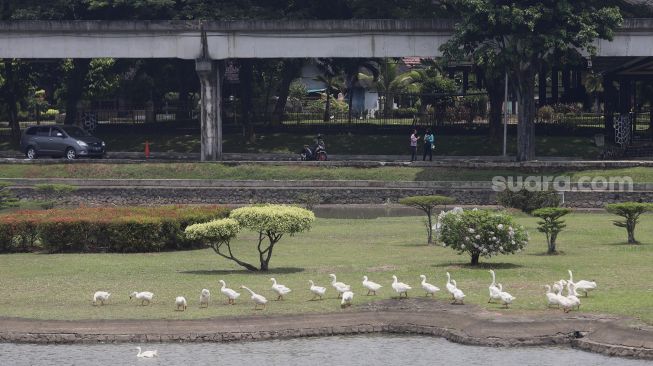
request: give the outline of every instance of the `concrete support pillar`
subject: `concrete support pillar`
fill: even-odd
[[[617,108],[618,95],[613,83],[614,79],[609,75],[605,75],[603,80],[604,94],[604,116],[606,141],[609,141],[610,144],[614,144],[615,140],[614,119],[614,114]]]
[[[196,62],[196,71],[200,80],[201,98],[201,161],[217,161],[222,160],[222,142],[221,95],[221,84],[220,71],[216,61],[208,59],[198,59]]]

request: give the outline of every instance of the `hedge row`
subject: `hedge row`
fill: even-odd
[[[77,208],[73,209],[27,210],[14,212],[0,216],[0,253],[19,252],[44,251],[52,253],[59,252],[149,252],[167,250],[187,249],[202,246],[199,242],[185,238],[184,231],[187,226],[229,216],[229,209],[219,206],[162,206],[158,207]]]

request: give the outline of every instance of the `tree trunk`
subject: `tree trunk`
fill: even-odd
[[[479,264],[479,260],[480,254],[479,252],[472,252],[471,255],[471,265],[477,265]]]
[[[428,221],[428,243],[429,245],[433,244],[432,231],[433,231],[432,218],[432,214],[429,210],[427,213]]]
[[[548,241],[548,249],[547,254],[555,254],[557,253],[556,248],[556,243],[557,235],[556,233],[552,233]]]
[[[326,87],[325,93],[326,97],[325,108],[323,119],[324,122],[328,122],[330,119],[330,95],[331,83],[331,79],[329,79],[329,81]]]
[[[490,107],[489,116],[489,137],[493,140],[500,140],[502,133],[501,133],[504,96],[504,91],[505,87],[503,78],[492,78],[486,75],[485,80]]]
[[[518,112],[517,145],[517,161],[527,161],[535,159],[535,126],[534,122],[535,112],[534,87],[535,69],[534,65],[530,64],[523,69],[515,73],[516,78],[513,76],[513,81],[514,89],[517,93],[517,98],[519,103]]]
[[[77,109],[77,105],[83,93],[85,85],[85,81],[90,65],[91,59],[73,59],[73,68],[67,82],[66,109],[66,115],[64,124],[69,125],[76,124],[78,110]]]
[[[289,94],[289,90],[293,80],[297,77],[299,72],[301,69],[301,63],[297,63],[297,59],[289,59],[283,61],[282,78],[279,88],[279,94],[272,114],[271,121],[272,125],[275,126],[279,125],[283,119],[285,108]]]
[[[635,222],[631,222],[630,220],[627,220],[626,227],[628,235],[628,243],[631,244],[636,244],[638,243],[636,239],[634,234],[635,232]]]
[[[18,147],[20,142],[20,127],[18,119],[18,102],[17,97],[19,93],[16,91],[18,82],[15,69],[14,68],[13,59],[3,59],[4,67],[4,76],[5,82],[2,88],[2,96],[7,106],[9,121],[11,132],[11,142],[13,146]]]

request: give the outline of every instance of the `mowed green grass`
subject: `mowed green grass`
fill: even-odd
[[[135,179],[209,179],[232,180],[365,180],[400,181],[491,181],[494,176],[527,176],[543,174],[561,176],[569,176],[575,181],[582,176],[597,177],[631,177],[634,182],[653,182],[653,167],[636,167],[632,168],[576,171],[556,171],[546,170],[536,173],[522,171],[518,169],[482,169],[458,168],[393,166],[365,168],[348,167],[248,164],[239,165],[216,163],[152,163],[130,164],[103,164],[89,163],[87,164],[6,164],[0,167],[0,178],[58,178]]]
[[[409,296],[422,296],[418,275],[424,274],[443,290],[433,301],[449,301],[444,291],[445,273],[449,271],[467,296],[465,302],[500,312],[526,312],[545,309],[544,284],[567,277],[567,269],[574,270],[575,279],[597,280],[598,288],[588,299],[582,299],[581,311],[607,313],[637,317],[653,325],[653,215],[643,216],[636,233],[641,245],[625,245],[626,231],[611,225],[612,215],[577,213],[569,216],[567,229],[559,237],[559,249],[564,253],[554,256],[543,255],[546,249],[543,235],[535,231],[535,219],[524,217],[517,218],[531,232],[531,242],[522,253],[483,260],[478,268],[468,266],[469,257],[442,247],[426,246],[423,219],[419,217],[387,218],[359,220],[317,219],[311,232],[283,238],[276,248],[269,273],[248,273],[209,250],[147,254],[17,254],[0,256],[0,316],[49,319],[190,319],[258,314],[284,314],[340,311],[336,294],[329,284],[328,273],[336,273],[339,280],[351,284],[355,293],[354,305],[395,296],[390,286],[393,273],[414,287]],[[284,301],[271,301],[266,311],[256,311],[244,290],[236,306],[228,306],[219,291],[218,280],[223,279],[233,289],[243,284],[272,299],[270,276],[294,290]],[[497,270],[498,279],[510,293],[517,297],[511,309],[503,311],[497,304],[487,304],[490,268]],[[254,262],[255,234],[245,231],[234,243],[235,252]],[[324,301],[309,301],[308,279],[329,288]],[[130,291],[151,291],[155,293],[154,304],[142,307],[129,298]],[[361,284],[363,274],[384,285],[377,297],[366,296]],[[112,293],[110,304],[101,307],[90,305],[95,290],[106,290]],[[198,298],[202,288],[210,289],[214,298],[208,309],[198,309]],[[186,312],[174,312],[174,298],[180,295],[186,296],[190,306]]]

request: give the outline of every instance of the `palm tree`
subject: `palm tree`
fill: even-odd
[[[334,58],[318,58],[316,61],[316,65],[319,70],[322,73],[313,79],[325,84],[325,93],[326,97],[325,108],[323,118],[325,122],[330,120],[330,110],[331,92],[339,92],[342,88],[342,77],[341,79],[342,70]]]

